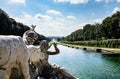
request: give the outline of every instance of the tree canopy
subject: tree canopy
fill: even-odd
[[[12,18],[9,18],[9,17],[4,11],[0,9],[0,35],[15,35],[22,36],[25,31],[31,29],[29,27],[21,23],[17,22]]]
[[[25,25],[22,23],[16,22],[13,18],[9,18],[8,14],[4,11],[1,9],[0,10],[0,35],[12,35],[23,36],[23,33],[28,30],[31,29],[26,25]],[[44,40],[47,39],[45,36],[38,34],[38,40],[36,41],[40,41],[44,39]]]
[[[120,12],[119,11],[117,12],[111,16],[104,19],[102,23],[100,25],[99,23],[93,24],[85,24],[87,25],[83,26],[83,29],[80,29],[76,31],[71,33],[71,34],[66,37],[66,40],[69,41],[81,41],[85,40],[83,41],[89,40],[93,40],[108,39],[116,39],[120,38]]]

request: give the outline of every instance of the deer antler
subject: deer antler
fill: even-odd
[[[34,30],[36,26],[37,25],[31,25],[32,28],[30,29],[34,31]]]

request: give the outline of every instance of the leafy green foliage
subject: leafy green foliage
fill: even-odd
[[[24,32],[30,29],[28,26],[24,25],[21,23],[16,22],[14,19],[10,18],[9,17],[4,11],[0,9],[0,35],[15,35],[22,36]]]
[[[69,41],[83,41],[94,40],[109,39],[116,39],[120,38],[120,12],[119,11],[117,12],[110,17],[105,18],[101,24],[97,24],[99,23],[95,24],[91,25],[92,24],[87,24],[82,28],[84,29],[80,29],[76,31],[71,33],[71,34],[66,37],[66,40]]]
[[[115,48],[120,48],[120,39],[109,39],[105,40],[101,40],[97,41],[98,40],[88,41],[76,41],[72,42],[64,41],[60,41],[63,43],[75,45],[88,46],[101,47]]]
[[[68,35],[67,38],[68,41],[72,41],[83,40],[83,30],[81,29],[78,30],[74,32],[70,34],[72,35]]]
[[[31,28],[29,28],[29,27],[21,23],[17,22],[12,18],[9,18],[9,17],[4,11],[0,9],[0,35],[12,35],[23,36],[23,33]],[[38,39],[35,43],[35,44],[39,44],[39,41],[43,40],[47,40],[47,38],[45,36],[38,34]]]

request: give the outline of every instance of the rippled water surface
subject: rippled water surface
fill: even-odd
[[[90,51],[86,51],[79,49],[69,48],[64,46],[58,45],[59,50],[60,48],[60,53],[61,54],[57,55],[50,56],[49,60],[51,63],[55,63],[59,65],[64,67],[69,70],[69,72],[75,76],[80,79],[120,79],[120,57],[116,57],[104,56],[99,53],[92,52]],[[49,49],[52,50],[53,50],[53,48]]]

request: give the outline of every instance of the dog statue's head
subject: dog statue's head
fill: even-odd
[[[34,30],[36,26],[32,26],[34,25],[30,26],[32,27],[30,30],[26,31],[23,35],[23,39],[27,45],[30,45],[34,43],[34,41],[38,39],[38,35],[37,34]]]

